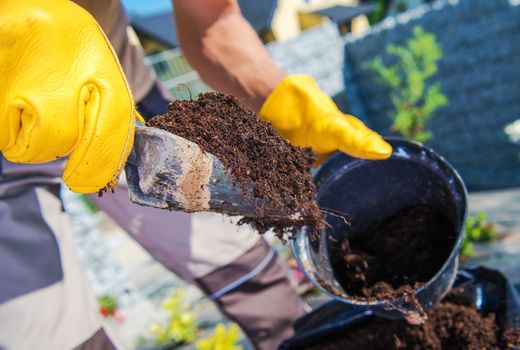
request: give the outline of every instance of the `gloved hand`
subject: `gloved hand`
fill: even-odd
[[[321,91],[311,77],[296,74],[286,76],[268,97],[259,112],[259,117],[272,123],[277,130],[294,145],[304,147],[310,147],[321,156],[326,155],[338,150],[355,157],[371,159],[384,159],[389,157],[392,152],[391,146],[383,140],[381,136],[369,129],[358,119],[350,115],[343,114],[337,107],[330,97]]]
[[[93,17],[79,6],[68,0],[0,0],[0,150],[8,161],[24,163],[42,163],[69,156],[62,178],[70,189],[76,192],[91,193],[114,187],[133,145],[135,109],[132,94],[116,55],[107,38]]]

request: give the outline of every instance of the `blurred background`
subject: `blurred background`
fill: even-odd
[[[516,283],[520,280],[520,0],[450,0],[443,1],[397,0],[364,1],[350,0],[238,0],[240,10],[256,31],[277,63],[287,72],[308,74],[315,78],[321,89],[333,97],[343,111],[357,116],[378,132],[423,142],[441,154],[460,172],[470,192],[470,218],[467,225],[462,261],[467,264],[477,263],[500,269]],[[71,217],[79,256],[100,303],[100,310],[113,337],[128,349],[195,349],[194,340],[212,335],[219,323],[228,323],[199,291],[184,284],[155,261],[85,197],[65,192],[66,205]],[[187,63],[178,47],[170,0],[122,0],[147,55],[148,61],[170,92],[178,99],[187,99],[209,89]],[[326,301],[304,278],[284,245],[270,236],[270,241],[289,263],[294,282],[312,307]],[[238,331],[232,328],[227,335],[245,349],[249,346]],[[182,341],[172,340],[171,329],[176,330]]]

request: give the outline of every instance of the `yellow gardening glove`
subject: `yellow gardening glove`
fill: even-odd
[[[302,147],[310,147],[322,157],[335,151],[339,150],[355,157],[371,159],[384,159],[389,157],[392,152],[391,146],[383,140],[381,136],[369,129],[358,119],[350,115],[343,114],[337,107],[330,97],[321,91],[311,77],[303,75],[287,75],[267,98],[259,113],[260,118],[271,122],[278,131],[294,145]]]
[[[133,145],[135,109],[130,89],[115,53],[104,33],[91,15],[71,1],[65,0],[0,0],[0,150],[8,161],[24,163],[42,163],[69,156],[63,175],[64,180],[72,191],[84,193],[97,192],[105,187],[113,189]]]

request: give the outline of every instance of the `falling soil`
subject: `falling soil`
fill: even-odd
[[[414,206],[405,209],[386,219],[376,223],[369,227],[365,233],[358,235],[358,239],[347,239],[339,244],[334,242],[330,242],[331,258],[336,277],[350,297],[370,301],[391,299],[402,296],[413,297],[414,291],[419,288],[437,273],[449,256],[457,236],[454,225],[441,214],[427,206]]]
[[[287,234],[291,235],[295,230],[308,225],[314,233],[318,232],[323,226],[319,208],[315,200],[316,190],[311,178],[310,169],[315,159],[314,153],[308,148],[295,147],[280,136],[270,123],[261,120],[252,112],[244,108],[234,97],[217,93],[204,93],[195,100],[185,101],[175,101],[170,104],[166,114],[154,117],[147,124],[173,133],[197,144],[205,151],[215,155],[223,164],[244,194],[245,200],[248,188],[252,188],[254,198],[263,200],[255,203],[255,215],[241,219],[239,224],[250,223],[262,234],[272,228],[281,239]],[[269,203],[272,208],[288,214],[286,217],[269,217],[265,215],[262,202]]]
[[[331,337],[319,343],[302,348],[302,350],[333,350],[338,349],[389,350],[393,349],[420,350],[491,350],[514,349],[514,345],[520,345],[520,328],[501,329],[495,321],[495,314],[482,315],[472,306],[457,305],[449,302],[443,302],[434,309],[428,312],[428,320],[425,324],[417,326],[411,325],[403,320],[390,320],[374,317],[344,332],[339,336]]]

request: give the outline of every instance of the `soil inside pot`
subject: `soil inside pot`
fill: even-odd
[[[242,106],[234,97],[217,93],[204,93],[195,100],[185,101],[175,101],[170,104],[166,114],[154,117],[147,124],[173,133],[197,144],[205,151],[214,154],[223,164],[245,194],[251,187],[255,198],[265,200],[272,208],[288,214],[287,217],[275,218],[266,216],[261,205],[257,205],[254,216],[243,218],[240,223],[251,223],[261,234],[272,228],[280,238],[304,226],[310,226],[312,232],[318,232],[323,226],[320,210],[315,200],[316,192],[310,173],[310,169],[315,159],[314,153],[308,148],[301,148],[293,146],[280,135],[270,123],[258,119],[256,115]]]
[[[390,320],[374,317],[351,328],[339,335],[302,348],[306,350],[329,350],[342,349],[385,350],[397,349],[422,350],[490,350],[513,349],[515,345],[520,345],[520,328],[501,329],[495,321],[495,314],[482,315],[472,306],[459,305],[449,302],[443,302],[434,309],[428,312],[429,319],[425,324],[418,326],[411,325],[403,320]]]
[[[420,205],[404,209],[392,216],[372,225],[363,233],[355,236],[359,238],[347,239],[340,243],[330,242],[330,254],[336,277],[350,297],[365,300],[386,300],[401,296],[413,296],[415,290],[433,277],[447,260],[457,237],[454,224],[439,212],[427,206]]]

